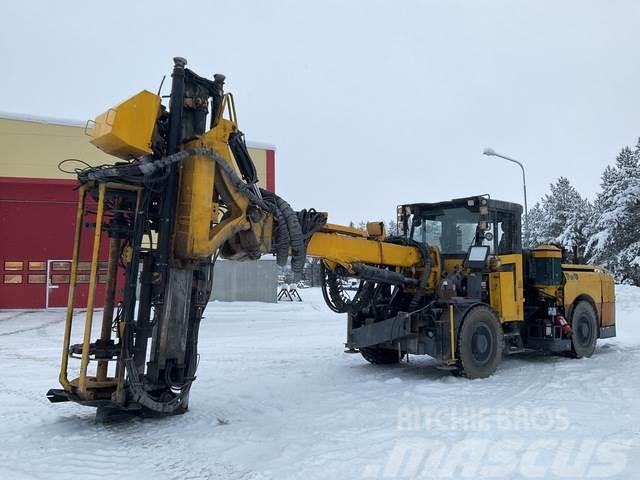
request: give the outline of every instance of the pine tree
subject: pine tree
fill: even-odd
[[[586,198],[580,198],[576,200],[573,211],[568,215],[564,230],[557,238],[557,242],[570,252],[571,260],[577,263],[583,263],[585,260],[585,254],[587,246],[592,230],[593,205]]]
[[[593,228],[593,234],[590,239],[587,246],[587,254],[590,262],[604,265],[608,264],[607,259],[611,256],[609,236],[610,232],[610,225],[613,223],[609,214],[613,204],[614,188],[617,181],[618,173],[616,169],[611,166],[607,166],[604,171],[601,177],[601,189],[596,198],[594,205],[595,218]]]
[[[550,185],[550,193],[545,195],[541,201],[536,203],[528,213],[528,220],[530,232],[530,245],[534,246],[546,243],[555,243],[559,244],[568,250],[575,261],[579,261],[583,259],[591,230],[591,218],[593,208],[589,201],[581,196],[566,177],[560,177],[556,183]]]
[[[547,227],[546,225],[547,241],[561,243],[561,238],[566,237],[567,226],[571,223],[573,215],[576,209],[582,202],[582,198],[566,177],[560,177],[555,184],[550,185],[550,194],[545,195],[542,201],[542,205],[543,209],[546,213]]]
[[[640,285],[640,140],[634,150],[626,147],[619,153],[614,167],[607,167],[602,175],[601,190],[596,201],[596,221],[593,235],[587,248],[593,262],[603,264],[609,268],[619,282]]]
[[[545,242],[542,238],[546,238],[545,221],[545,216],[540,202],[536,202],[533,208],[528,211],[527,221],[529,229],[529,242],[531,247],[535,247]]]
[[[394,236],[399,234],[397,222],[394,220],[389,220],[386,225],[387,233],[387,235]]]

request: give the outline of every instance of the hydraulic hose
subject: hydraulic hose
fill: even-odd
[[[129,164],[95,167],[88,168],[78,171],[78,177],[81,183],[88,181],[106,181],[116,178],[134,183],[153,182],[156,174],[172,164],[182,161],[192,156],[204,156],[212,159],[229,178],[236,189],[248,197],[251,203],[274,215],[277,223],[273,252],[276,256],[279,265],[285,265],[291,249],[291,264],[295,281],[301,277],[306,257],[306,245],[311,235],[325,224],[327,218],[314,210],[297,212],[283,199],[274,193],[261,189],[256,189],[255,184],[249,184],[241,179],[230,164],[219,154],[213,149],[200,147],[183,150],[157,160],[148,160],[133,164]]]
[[[424,295],[428,282],[431,271],[431,263],[430,250],[428,244],[416,241],[410,238],[399,236],[391,236],[384,240],[387,242],[402,245],[415,247],[419,250],[423,261],[423,271],[420,277],[418,285],[409,305],[409,311],[412,311],[419,307],[420,302]]]

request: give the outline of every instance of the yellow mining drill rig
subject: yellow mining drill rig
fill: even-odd
[[[144,91],[97,117],[91,129],[92,144],[123,161],[110,165],[76,170],[80,182],[75,239],[59,381],[63,388],[48,391],[51,402],[70,401],[97,407],[99,416],[122,412],[165,415],[185,412],[190,388],[196,377],[199,325],[211,293],[214,260],[219,256],[236,260],[256,259],[265,254],[275,254],[281,266],[290,256],[293,272],[300,274],[306,256],[320,257],[324,271],[324,297],[331,310],[348,314],[347,347],[374,364],[398,363],[406,354],[429,355],[442,367],[472,379],[492,375],[504,354],[528,350],[566,352],[576,358],[593,354],[597,338],[615,336],[613,278],[597,266],[562,264],[562,250],[552,244],[524,250],[521,244],[521,206],[480,196],[443,202],[402,205],[397,208],[399,235],[387,236],[383,223],[368,223],[367,232],[327,223],[327,215],[313,210],[294,211],[280,196],[258,188],[256,171],[238,127],[232,95],[223,91],[224,75],[204,79],[185,67],[186,59],[175,58],[168,111],[158,95]],[[82,237],[93,244],[88,301],[78,344],[71,344],[78,260]],[[109,248],[105,304],[97,339],[91,339],[100,250]],[[359,288],[351,299],[342,288],[344,277],[359,278]],[[72,367],[77,376],[69,378]]]

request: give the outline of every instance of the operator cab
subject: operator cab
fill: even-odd
[[[436,203],[421,203],[398,206],[398,224],[402,230],[403,235],[419,242],[438,247],[444,260],[466,259],[472,246],[488,246],[488,255],[502,255],[522,252],[521,235],[521,223],[522,207],[518,204],[491,199],[487,196],[475,196]]]

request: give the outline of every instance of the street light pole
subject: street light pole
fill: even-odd
[[[523,164],[517,160],[503,155],[496,152],[490,148],[486,148],[483,152],[484,155],[491,156],[495,156],[511,162],[517,164],[520,168],[522,172],[523,189],[524,197],[524,210],[525,236],[525,242],[527,247],[529,247],[529,234],[530,236],[528,221],[528,206],[527,201],[526,180],[525,169]]]

